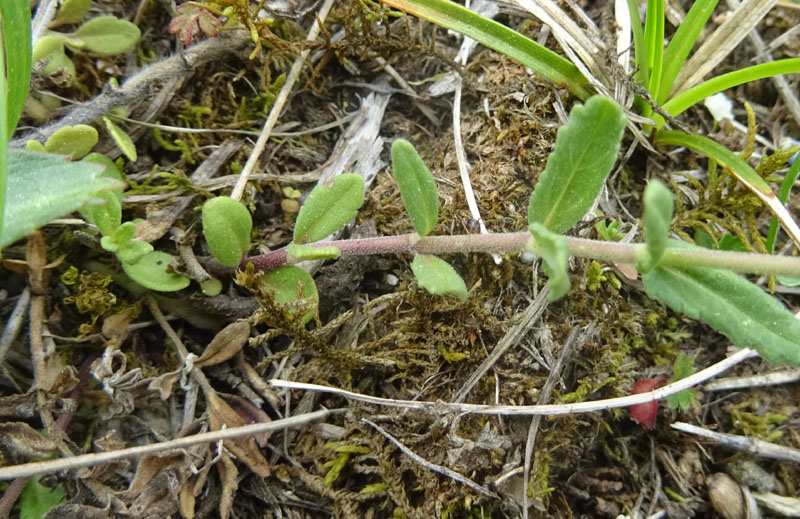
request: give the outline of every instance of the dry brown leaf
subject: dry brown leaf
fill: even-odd
[[[113,315],[106,317],[103,322],[102,329],[102,334],[110,341],[114,341],[114,345],[121,345],[127,335],[129,325],[138,312],[135,307],[128,307],[122,311]]]
[[[220,480],[222,484],[222,492],[219,504],[221,519],[228,519],[232,510],[233,500],[235,494],[238,488],[237,477],[238,479],[238,471],[234,462],[226,454],[222,453],[219,461],[216,466],[220,476]]]
[[[256,423],[264,423],[272,421],[268,414],[247,399],[237,395],[220,393],[217,395],[224,399],[239,416],[243,421],[245,425]],[[265,432],[252,435],[260,447],[264,447],[270,436],[271,432]]]
[[[162,455],[150,455],[144,456],[138,464],[134,478],[128,489],[128,493],[137,493],[143,489],[158,473],[170,467],[177,467],[181,468],[187,464],[186,457],[184,452],[175,452]]]
[[[158,519],[170,517],[177,512],[179,505],[178,495],[179,485],[179,480],[174,471],[168,469],[160,472],[143,488],[129,507],[128,516],[145,519]]]
[[[233,440],[226,440],[224,444],[228,450],[260,476],[267,477],[270,473],[269,465],[256,444],[253,437]],[[209,405],[208,410],[210,418],[211,430],[220,430],[223,426],[232,427],[245,425],[244,421],[235,410],[234,410],[214,392],[209,392],[207,396]]]
[[[215,365],[225,361],[229,359],[238,353],[246,343],[250,335],[250,325],[245,321],[238,321],[228,325],[219,332],[214,338],[203,353],[200,358],[194,361],[194,365],[199,367]]]
[[[50,456],[57,447],[56,443],[52,440],[44,436],[38,431],[27,424],[22,422],[8,422],[6,423],[0,423],[0,448],[6,456],[16,461]]]
[[[37,396],[35,392],[29,392],[25,394],[17,394],[0,397],[0,416],[17,418],[22,419],[34,417],[37,413]]]
[[[182,372],[181,368],[173,372],[166,373],[152,379],[151,380],[148,386],[148,391],[158,391],[161,399],[165,401],[170,397],[174,384],[180,379]]]

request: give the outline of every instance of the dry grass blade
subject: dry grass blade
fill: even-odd
[[[700,83],[706,74],[712,71],[747,35],[776,4],[778,0],[745,0],[714,32],[692,56],[686,63],[676,78],[670,98]]]
[[[705,438],[720,444],[728,448],[753,454],[763,457],[796,463],[800,463],[800,450],[781,445],[777,445],[755,438],[711,431],[704,428],[681,422],[677,422],[670,425],[674,429]]]

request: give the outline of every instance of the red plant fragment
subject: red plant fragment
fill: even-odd
[[[653,430],[655,426],[657,417],[658,405],[658,401],[646,402],[648,403],[637,404],[630,407],[630,415],[632,419],[648,430]],[[638,394],[650,392],[660,385],[664,384],[667,380],[664,375],[659,375],[655,377],[635,382],[631,394]]]
[[[170,33],[177,34],[180,41],[188,45],[192,45],[193,34],[198,27],[202,33],[209,37],[214,37],[218,35],[217,27],[221,26],[221,21],[211,12],[204,8],[200,4],[193,2],[186,2],[177,7],[178,15],[170,23],[168,29]]]

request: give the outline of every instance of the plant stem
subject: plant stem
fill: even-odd
[[[529,232],[517,232],[479,235],[430,236],[419,238],[416,234],[314,243],[309,247],[321,247],[332,246],[338,248],[343,256],[352,255],[395,254],[399,253],[442,254],[476,252],[501,253],[524,252],[528,250],[528,242],[533,243],[533,253],[537,250]],[[800,258],[782,256],[701,249],[668,248],[659,265],[666,267],[696,267],[721,268],[746,273],[782,275],[800,278]],[[609,262],[635,264],[637,250],[643,248],[643,244],[628,244],[570,237],[566,237],[569,255],[600,260]],[[281,249],[261,256],[246,258],[238,267],[242,269],[251,262],[255,270],[270,270],[289,263],[286,250]]]

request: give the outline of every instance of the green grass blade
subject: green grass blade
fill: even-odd
[[[387,5],[425,19],[443,27],[460,33],[523,64],[560,87],[567,88],[572,94],[581,99],[587,99],[593,92],[587,81],[576,67],[564,58],[515,31],[494,21],[481,16],[453,2],[446,0],[382,0]]]
[[[28,91],[30,81],[32,60],[31,39],[31,15],[28,0],[0,0],[0,10],[2,14],[2,24],[4,43],[6,53],[7,87],[7,101],[5,119],[7,126],[8,136],[12,133],[23,111]]]
[[[648,56],[649,72],[649,81],[646,85],[650,93],[653,95],[658,91],[662,73],[664,36],[664,0],[648,0],[646,17],[644,38]]]
[[[699,35],[717,4],[719,0],[698,0],[692,5],[683,22],[679,25],[664,54],[662,71],[657,93],[653,95],[657,103],[662,105],[666,101],[673,84],[679,72],[686,60]]]
[[[548,158],[546,166],[536,185],[529,204],[529,223],[539,223],[555,233],[561,233],[572,227],[590,208],[617,158],[617,154],[626,124],[626,119],[620,107],[612,100],[598,95],[590,98],[584,106],[577,105],[573,108],[567,125],[559,128],[554,149]]]
[[[756,80],[783,74],[800,73],[800,58],[792,58],[760,64],[735,71],[708,80],[674,97],[663,105],[664,110],[673,116],[676,116],[707,97],[738,85]]]
[[[7,170],[7,146],[9,138],[8,126],[4,123],[7,119],[7,88],[8,88],[5,71],[5,55],[4,48],[0,48],[0,241],[2,241],[4,224]],[[4,41],[3,37],[3,47],[5,47]]]
[[[646,86],[649,82],[649,71],[647,59],[647,50],[645,44],[643,30],[639,13],[637,0],[627,0],[628,7],[631,20],[631,24],[633,36],[635,56],[635,63],[637,68],[636,79],[641,84]]]
[[[648,295],[693,318],[703,320],[715,329],[725,334],[736,346],[754,348],[767,360],[774,364],[789,363],[800,367],[800,321],[774,298],[767,294],[762,289],[730,271],[719,269],[659,267],[642,276]],[[684,247],[688,245],[672,240],[669,245]]]
[[[661,130],[656,135],[655,143],[680,146],[685,146],[701,153],[714,160],[748,188],[754,195],[760,199],[780,222],[795,243],[800,249],[800,230],[788,211],[778,199],[769,186],[746,162],[737,155],[723,146],[706,137],[695,135],[691,135],[678,131]]]
[[[785,206],[794,183],[800,175],[800,157],[796,157],[794,162],[787,173],[786,173],[779,189],[778,198],[781,204]],[[769,253],[773,253],[777,234],[779,222],[774,215],[771,220],[770,227],[767,235],[766,244],[766,248]]]

